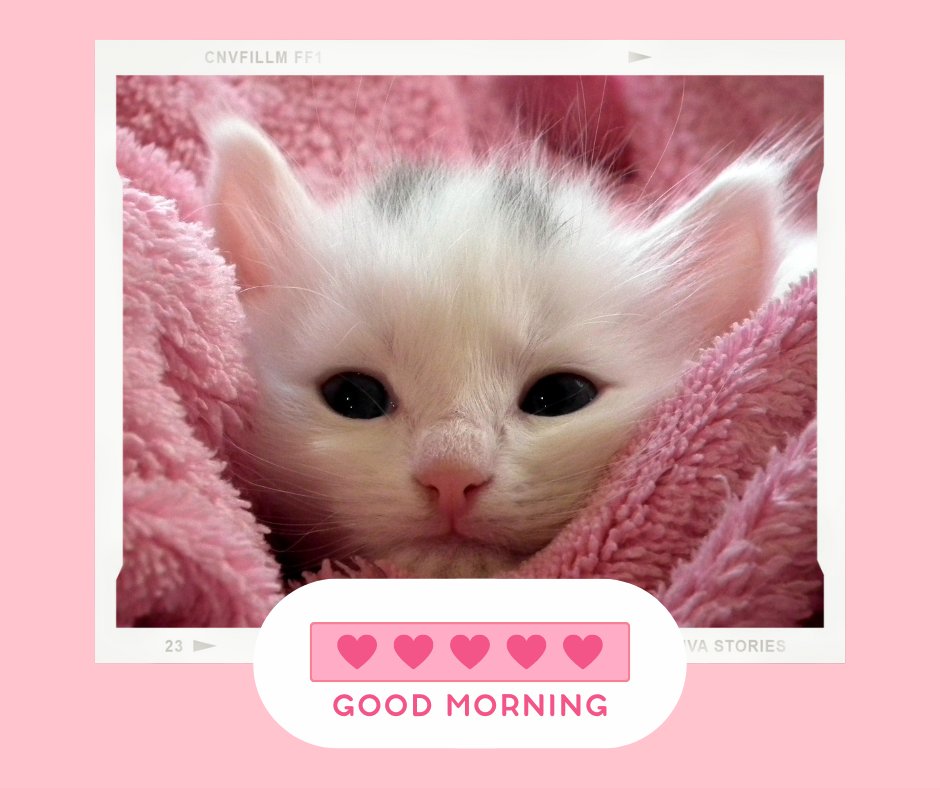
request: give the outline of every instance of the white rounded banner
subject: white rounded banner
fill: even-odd
[[[260,697],[273,718],[291,734],[309,743],[326,747],[425,748],[429,747],[526,748],[618,747],[640,740],[662,724],[677,704],[685,680],[686,658],[680,630],[667,610],[652,596],[636,586],[612,580],[381,580],[324,580],[301,587],[280,601],[261,626],[255,651],[254,674]]]

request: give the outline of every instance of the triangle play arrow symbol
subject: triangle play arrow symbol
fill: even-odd
[[[632,63],[641,60],[650,59],[651,56],[630,51],[628,53],[628,62]]]
[[[199,651],[215,647],[215,644],[211,644],[196,640],[193,640],[193,651]]]

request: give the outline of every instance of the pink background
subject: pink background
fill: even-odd
[[[935,228],[936,130],[934,30],[913,3],[828,8],[816,1],[770,6],[689,3],[568,6],[549,19],[542,1],[529,12],[491,1],[459,5],[428,2],[410,12],[404,2],[377,6],[266,3],[258,20],[254,4],[241,18],[234,8],[165,0],[158,5],[107,3],[50,9],[37,4],[18,6],[5,41],[4,290],[4,410],[8,415],[5,487],[8,504],[4,573],[5,769],[15,784],[183,785],[210,784],[394,784],[405,775],[412,783],[478,785],[483,778],[522,776],[528,785],[617,784],[823,785],[830,781],[914,785],[930,782],[936,724],[923,693],[936,682],[928,642],[935,641],[933,591],[922,579],[936,576],[937,534],[936,491],[934,356],[914,342],[936,336],[937,252],[921,228]],[[250,666],[95,666],[93,654],[93,88],[93,38],[288,38],[303,35],[330,38],[561,38],[846,38],[848,76],[848,407],[847,664],[822,666],[690,666],[683,696],[671,718],[650,737],[625,749],[590,751],[322,751],[294,739],[270,720],[253,688]]]

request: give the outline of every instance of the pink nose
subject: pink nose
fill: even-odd
[[[452,524],[469,511],[480,489],[489,481],[490,477],[479,469],[462,467],[436,466],[416,474],[416,479],[424,486],[437,493],[436,503],[442,515]]]

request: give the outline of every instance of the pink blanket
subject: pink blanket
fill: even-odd
[[[326,198],[394,155],[463,157],[541,136],[553,154],[605,168],[621,185],[623,198],[645,201],[692,191],[711,173],[762,137],[815,119],[822,110],[820,78],[644,77],[153,78],[129,77],[117,80],[118,168],[124,180],[124,463],[124,562],[117,587],[119,625],[184,626],[257,626],[284,591],[263,530],[227,474],[226,437],[236,438],[249,419],[253,385],[242,358],[243,319],[232,271],[214,249],[211,231],[202,223],[207,158],[199,125],[214,114],[234,112],[259,122],[301,168],[311,187]],[[815,280],[810,280],[723,337],[688,371],[679,390],[638,431],[583,509],[555,541],[512,573],[522,577],[612,577],[635,583],[656,594],[684,626],[794,626],[821,612],[822,580],[816,561],[815,404],[816,344]],[[318,576],[395,574],[395,569],[358,563],[352,567],[327,564]],[[809,159],[801,175],[809,215],[821,163]]]

